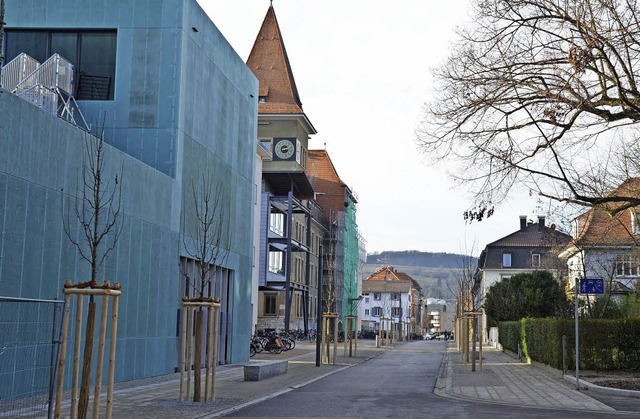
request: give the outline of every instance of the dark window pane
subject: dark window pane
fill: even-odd
[[[69,61],[75,66],[77,65],[77,41],[78,35],[75,33],[53,32],[51,36],[51,55],[57,53]]]
[[[6,46],[6,56],[5,63],[7,63],[18,55],[23,52],[27,54],[41,63],[48,59],[47,52],[48,33],[44,31],[15,31],[7,30],[5,34]]]
[[[79,84],[77,98],[83,100],[113,100],[115,70],[116,48],[116,33],[112,33],[86,32],[81,34],[79,73]]]

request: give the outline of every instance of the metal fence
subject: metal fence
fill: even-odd
[[[24,80],[28,76],[37,69],[40,64],[39,62],[25,53],[21,53],[3,67],[2,68],[0,74],[0,86],[1,86],[11,92],[13,92],[18,84]]]
[[[16,298],[0,296],[0,418],[8,417],[15,418],[33,418],[52,417],[54,390],[56,379],[56,370],[61,339],[61,326],[65,301]]]

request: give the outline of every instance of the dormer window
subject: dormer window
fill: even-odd
[[[512,264],[511,255],[512,257],[511,253],[504,253],[503,256],[503,267],[511,267]]]
[[[266,103],[266,101],[267,97],[265,96],[259,96],[258,98],[258,102],[261,103]]]
[[[532,267],[540,267],[541,265],[541,255],[539,254],[532,254]]]

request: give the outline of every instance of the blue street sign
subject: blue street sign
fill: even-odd
[[[600,295],[604,294],[604,279],[600,278],[584,278],[580,280],[580,294],[596,294]]]

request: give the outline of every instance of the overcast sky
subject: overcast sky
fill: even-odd
[[[493,217],[480,223],[466,224],[462,215],[471,203],[468,191],[454,187],[445,166],[433,167],[417,150],[415,131],[420,121],[423,103],[429,100],[433,81],[430,70],[445,60],[455,38],[454,29],[469,20],[469,0],[450,0],[442,2],[433,0],[274,0],[273,4],[304,110],[318,132],[310,141],[310,148],[326,148],[342,180],[354,190],[359,200],[357,215],[358,226],[367,243],[367,251],[400,250],[478,254],[484,246],[518,229],[520,215],[536,218],[536,200],[525,196],[502,205]],[[269,6],[269,0],[197,0],[242,59],[246,61]]]

